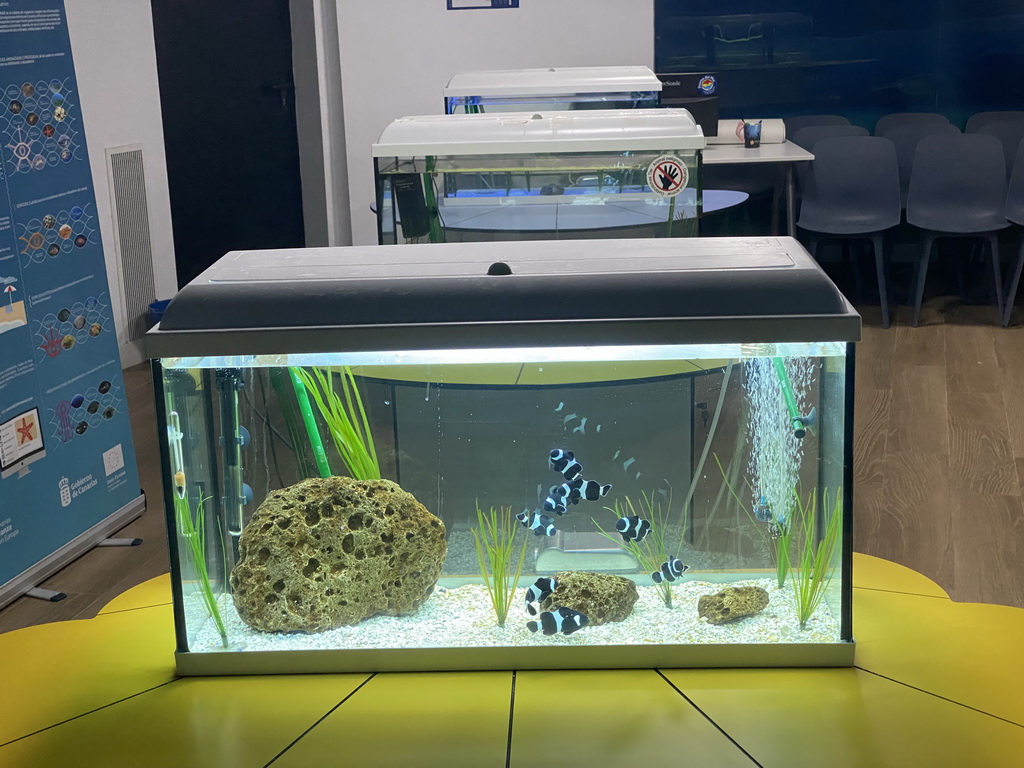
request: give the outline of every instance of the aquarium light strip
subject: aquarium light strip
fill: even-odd
[[[745,359],[763,357],[837,357],[846,354],[846,342],[827,341],[767,344],[652,345],[519,347],[419,350],[394,350],[362,352],[309,353],[165,358],[160,361],[164,369],[215,368],[227,367],[254,368],[285,366],[326,366],[330,365],[381,366],[480,365],[484,364],[592,362],[596,363],[648,361]]]

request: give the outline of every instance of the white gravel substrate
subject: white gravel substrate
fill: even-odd
[[[626,621],[598,626],[588,626],[570,636],[530,633],[525,624],[531,619],[525,608],[525,589],[518,589],[505,628],[498,627],[487,591],[482,585],[469,585],[448,589],[439,586],[413,617],[374,617],[355,625],[310,635],[256,632],[243,624],[228,599],[221,602],[232,648],[260,651],[367,648],[498,647],[540,645],[626,645],[665,644],[838,643],[839,623],[823,602],[805,630],[800,630],[791,586],[778,589],[772,579],[741,580],[730,585],[700,581],[689,581],[673,586],[674,609],[666,609],[656,586],[638,586],[640,597]],[[698,597],[715,593],[727,586],[760,586],[769,592],[769,606],[759,614],[724,625],[711,625],[697,616]],[[220,640],[212,621],[207,620],[190,646],[191,651],[221,651]]]

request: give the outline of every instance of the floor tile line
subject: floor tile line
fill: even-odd
[[[762,764],[748,751],[726,731],[700,707],[678,687],[659,669],[652,670],[657,674],[675,691],[716,729],[750,760],[753,764],[759,768],[764,768]]]
[[[904,595],[949,601],[954,602],[948,595],[943,596],[937,595],[931,595],[914,592],[910,592],[902,590],[877,588],[875,587],[853,586],[855,590],[863,590],[875,592]]]
[[[917,686],[910,684],[880,673],[871,670],[855,664],[855,669],[908,688],[947,702],[995,719],[1002,721],[1020,728],[1024,728],[1024,723],[1020,723],[1005,717],[989,712]]]
[[[372,673],[358,686],[346,695],[345,697],[332,707],[269,761],[263,767],[267,768],[274,763],[303,738],[334,712],[362,689],[368,683],[376,677],[377,673]]]
[[[72,716],[60,721],[15,738],[0,744],[0,748],[4,747],[30,737],[57,727],[134,698],[166,686],[178,681],[183,678],[177,677],[165,682],[100,706],[79,714]]]
[[[510,768],[511,764],[512,745],[513,733],[513,724],[517,675],[517,671],[511,670],[511,684],[508,733],[507,734],[506,757],[505,768]]]

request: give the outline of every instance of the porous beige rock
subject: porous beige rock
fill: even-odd
[[[388,480],[357,481],[347,477],[312,478],[268,495],[241,533],[239,559],[230,576],[233,601],[242,620],[254,629],[271,632],[314,632],[354,624],[374,615],[408,615],[414,613],[432,592],[447,552],[444,523],[398,485]]]
[[[557,586],[550,596],[540,603],[541,611],[547,611],[559,607],[567,607],[586,615],[591,625],[598,625],[622,621],[629,616],[639,596],[635,582],[615,575],[594,572],[564,571],[555,574]]]
[[[701,618],[705,618],[711,624],[721,624],[758,613],[764,609],[769,603],[769,594],[764,588],[753,586],[728,587],[719,592],[712,595],[702,595],[698,601],[698,613]]]

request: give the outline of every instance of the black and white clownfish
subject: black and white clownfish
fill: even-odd
[[[569,502],[574,504],[578,502],[582,495],[582,488],[585,484],[584,479],[580,476],[572,480],[560,485],[552,486],[550,490],[551,495],[565,498]]]
[[[582,473],[583,467],[575,458],[573,452],[560,449],[552,449],[549,454],[549,463],[551,467],[563,475],[567,481],[571,481],[575,479]]]
[[[526,607],[530,615],[537,615],[537,608],[534,604],[539,603],[551,595],[557,586],[557,580],[552,577],[543,577],[538,579],[534,584],[527,589],[526,594]]]
[[[625,541],[633,540],[640,542],[647,536],[651,529],[651,522],[636,515],[631,515],[617,520],[615,527]]]
[[[612,484],[601,484],[592,480],[585,480],[582,483],[579,491],[582,497],[589,501],[596,501],[608,494],[612,487]]]
[[[672,558],[661,565],[660,570],[652,573],[651,578],[656,583],[660,583],[663,581],[672,582],[682,575],[685,571],[689,570],[689,566],[685,565],[677,558]]]
[[[565,497],[550,495],[543,501],[543,509],[548,512],[554,512],[559,515],[563,514],[567,510]]]
[[[544,635],[552,635],[558,633],[569,635],[577,631],[588,624],[589,620],[584,614],[566,607],[560,607],[552,611],[542,612],[539,616],[539,621],[527,621],[527,627],[532,633],[542,629]]]
[[[532,512],[524,511],[516,515],[516,519],[525,527],[534,531],[535,535],[543,535],[552,536],[555,532],[555,528],[551,517],[542,513],[538,509]]]

